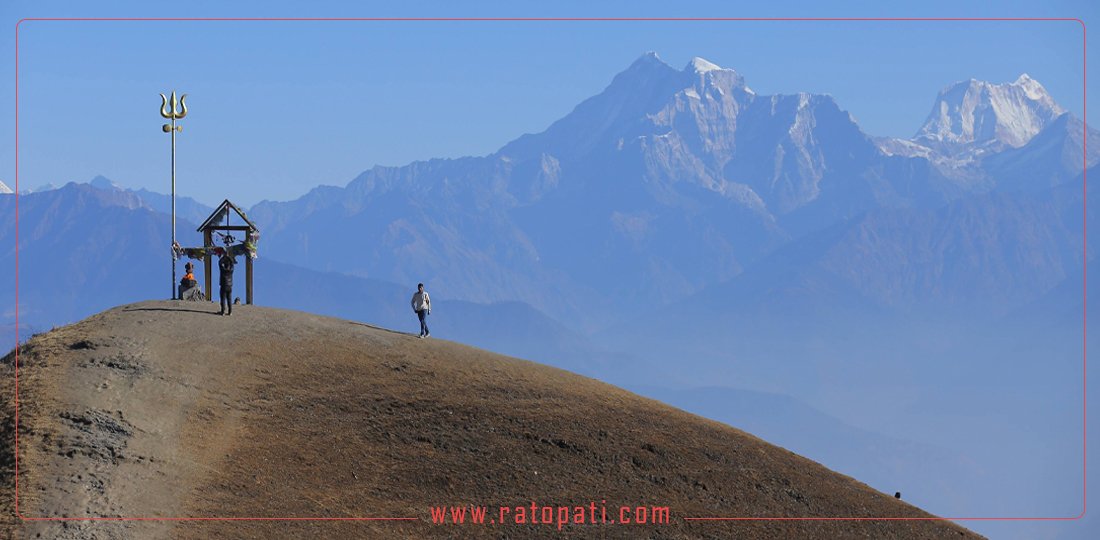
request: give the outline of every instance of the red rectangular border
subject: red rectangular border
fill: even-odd
[[[1087,70],[1088,40],[1086,22],[1075,18],[620,18],[611,15],[609,18],[40,18],[24,18],[15,23],[15,361],[15,516],[24,521],[380,521],[420,521],[417,517],[144,517],[127,518],[117,517],[49,518],[22,516],[19,509],[19,26],[26,21],[334,21],[616,21],[630,22],[645,21],[683,22],[700,21],[895,21],[1075,21],[1081,25],[1081,111],[1084,134],[1081,138],[1084,166],[1081,173],[1082,208],[1082,254],[1087,254],[1088,240],[1088,84]],[[1081,475],[1081,513],[1073,517],[931,517],[925,518],[893,517],[685,517],[684,521],[899,521],[940,520],[965,521],[1069,521],[1084,518],[1088,507],[1088,258],[1082,256],[1082,303],[1081,380],[1081,428],[1082,450]]]

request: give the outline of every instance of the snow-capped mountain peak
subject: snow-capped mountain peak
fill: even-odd
[[[1023,88],[1025,92],[1031,99],[1040,100],[1048,99],[1053,103],[1052,99],[1041,84],[1026,73],[1022,73],[1012,84]]]
[[[12,192],[14,191],[1,181],[0,182],[0,194],[9,194],[14,193]]]
[[[749,95],[755,95],[754,91],[747,87],[741,74],[732,69],[719,66],[701,57],[693,57],[681,71],[695,87],[694,93],[705,91],[706,86],[714,86],[719,94],[738,89]]]
[[[678,71],[659,58],[655,52],[650,51],[645,53],[632,62],[628,68],[615,76],[612,86],[619,85],[628,88],[637,88],[651,85],[675,76]]]
[[[669,67],[658,55],[656,52],[650,51],[645,53],[636,59],[627,70],[656,66],[665,67]]]
[[[700,57],[693,57],[685,68],[685,71],[692,70],[698,73],[703,73],[718,70],[722,70],[723,68]]]
[[[955,83],[942,90],[924,124],[914,138],[916,142],[953,153],[972,150],[976,147],[1021,147],[1052,121],[1066,111],[1055,102],[1040,83],[1024,73],[1011,83],[996,84],[972,79]]]

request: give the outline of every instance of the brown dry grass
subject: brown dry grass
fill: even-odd
[[[114,309],[32,339],[20,353],[20,512],[25,516],[234,517],[415,517],[413,522],[343,521],[17,522],[5,506],[4,534],[48,538],[412,538],[433,537],[542,538],[554,536],[624,538],[976,538],[976,534],[944,521],[685,521],[686,517],[724,516],[931,517],[923,511],[743,432],[575,374],[436,339],[425,340],[353,322],[290,311],[242,306],[233,317],[218,317],[207,303],[144,302]],[[670,506],[670,525],[569,525],[561,532],[549,525],[431,525],[429,506],[466,504],[497,505],[585,505],[605,500],[611,515],[620,504]],[[11,395],[11,357],[4,365],[4,391]],[[13,454],[10,446],[1,446],[0,470]],[[9,429],[12,410],[2,410]],[[1,478],[10,487],[11,472]]]

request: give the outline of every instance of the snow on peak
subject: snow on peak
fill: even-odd
[[[652,51],[648,51],[641,55],[638,59],[634,61],[632,65],[645,65],[656,64],[665,65],[656,52]]]
[[[1043,86],[1037,81],[1030,77],[1027,73],[1023,73],[1011,84],[1023,89],[1029,98],[1034,100],[1051,99]]]
[[[1,181],[0,182],[0,194],[9,194],[13,193],[13,190],[6,185],[6,184]]]
[[[689,63],[685,68],[685,71],[692,70],[698,73],[703,73],[718,70],[722,70],[723,68],[700,57],[693,57]]]
[[[696,56],[692,58],[681,72],[691,80],[693,85],[699,85],[700,90],[704,87],[714,87],[718,93],[725,95],[729,90],[738,89],[748,94],[755,95],[747,86],[742,75],[732,69],[721,67],[701,57]]]
[[[1056,118],[1065,112],[1050,96],[1040,83],[1023,73],[1012,83],[995,84],[972,79],[956,83],[941,91],[932,110],[913,140],[923,144],[944,145],[971,145],[1002,144],[1014,147],[1022,146]]]
[[[656,52],[649,51],[639,57],[624,71],[620,73],[617,77],[628,74],[634,74],[635,77],[640,74],[644,77],[650,77],[654,74],[670,74],[677,71],[659,58]]]

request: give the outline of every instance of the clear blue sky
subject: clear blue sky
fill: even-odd
[[[226,197],[242,204],[296,198],[318,184],[342,185],[375,164],[399,165],[420,159],[488,154],[522,133],[541,131],[584,99],[601,91],[613,76],[646,51],[655,51],[667,62],[680,68],[696,55],[739,71],[757,93],[829,93],[872,135],[912,136],[926,116],[938,90],[955,81],[972,78],[1006,83],[1025,71],[1041,82],[1062,106],[1082,117],[1082,28],[1077,22],[167,22],[25,21],[19,26],[20,124],[20,190],[105,175],[126,187],[169,191],[169,140],[160,130],[159,92],[186,91],[190,112],[178,141],[178,192],[212,204]],[[874,2],[793,2],[778,5],[696,2],[687,7],[655,2],[556,2],[550,5],[509,2],[421,2],[404,6],[350,2],[188,2],[168,3],[6,2],[0,11],[7,30],[0,45],[0,67],[9,75],[0,82],[0,99],[14,112],[15,22],[24,17],[267,17],[487,16],[760,17],[1074,17],[1097,22],[1095,2],[923,2],[917,7]],[[14,117],[0,132],[0,179],[15,188]]]

